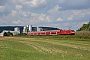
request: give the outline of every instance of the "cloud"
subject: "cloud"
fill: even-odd
[[[13,24],[22,24],[24,23],[20,20],[16,20],[18,21],[12,21]]]
[[[90,8],[90,5],[89,7],[90,3],[89,4],[90,1],[88,0],[74,0],[76,1],[70,0],[63,0],[65,1],[61,4],[60,5],[62,8],[59,10],[77,10],[86,9]]]
[[[16,10],[19,10],[23,7],[21,5],[16,5]]]
[[[0,12],[4,12],[4,6],[0,6]]]
[[[56,27],[56,26],[60,28],[65,29],[65,28],[68,29],[70,27],[72,27],[72,29],[77,29],[84,23],[88,23],[90,19],[90,0],[73,0],[75,1],[69,0],[51,0],[53,1],[49,0],[0,0],[0,25],[27,25],[42,26],[51,26]]]
[[[62,18],[58,18],[57,21],[60,22],[58,21],[63,21],[63,19]]]
[[[21,3],[18,3],[24,6],[21,8],[25,9],[23,8],[34,9],[43,8],[46,4],[46,0],[21,0],[17,1]],[[25,6],[26,6],[26,7],[25,8]]]
[[[82,20],[84,20],[82,19],[88,16],[86,15],[90,15],[90,10],[89,12],[90,9],[86,9],[88,10],[73,10],[71,11],[72,15],[70,17],[69,16],[67,20],[80,20],[78,21]]]
[[[50,14],[54,14],[58,12],[59,12],[59,8],[61,8],[57,5],[53,8],[52,8],[48,11]]]
[[[31,3],[30,6],[33,7],[37,7],[41,5],[44,5],[46,2],[46,0],[33,0],[29,3]]]

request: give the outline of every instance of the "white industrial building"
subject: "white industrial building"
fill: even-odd
[[[23,28],[23,33],[32,32],[33,29],[31,28],[33,28],[32,25],[27,25],[27,26]],[[36,31],[42,31],[43,29],[37,26],[36,29]]]
[[[13,34],[13,36],[20,34],[20,30],[17,26],[15,29],[14,27],[14,31],[7,30],[3,30],[0,34],[0,36],[4,36],[5,31],[6,32],[9,32]]]
[[[32,25],[26,25],[28,26],[23,28],[23,33],[32,32]]]

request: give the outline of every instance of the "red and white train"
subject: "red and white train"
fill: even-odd
[[[48,27],[35,27],[37,28],[33,27],[32,28],[32,24],[31,26],[29,25],[28,24],[26,28],[25,26],[23,32],[30,36],[39,35],[74,35],[75,33],[75,31],[70,29],[68,30],[64,30],[56,28]]]
[[[40,31],[36,32],[38,31],[34,32],[28,32],[27,35],[32,35],[30,36],[39,35],[74,35],[75,33],[75,31],[73,30],[49,30],[45,31]]]

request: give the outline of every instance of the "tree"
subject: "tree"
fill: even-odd
[[[90,31],[90,22],[86,24],[82,24],[84,25],[76,31]]]
[[[7,36],[7,32],[3,32],[5,33],[2,35]]]
[[[88,23],[89,27],[89,32],[90,30],[90,22]]]
[[[13,36],[13,35],[9,30],[8,32],[4,32],[4,36]]]

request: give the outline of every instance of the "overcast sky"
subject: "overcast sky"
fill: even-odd
[[[0,0],[0,26],[13,25],[18,25],[22,26],[20,25],[27,26],[25,25],[41,26],[46,26],[57,27],[61,29],[68,29],[70,27],[71,29],[75,29],[76,30],[82,26],[82,24],[87,23],[90,21],[90,0]]]

